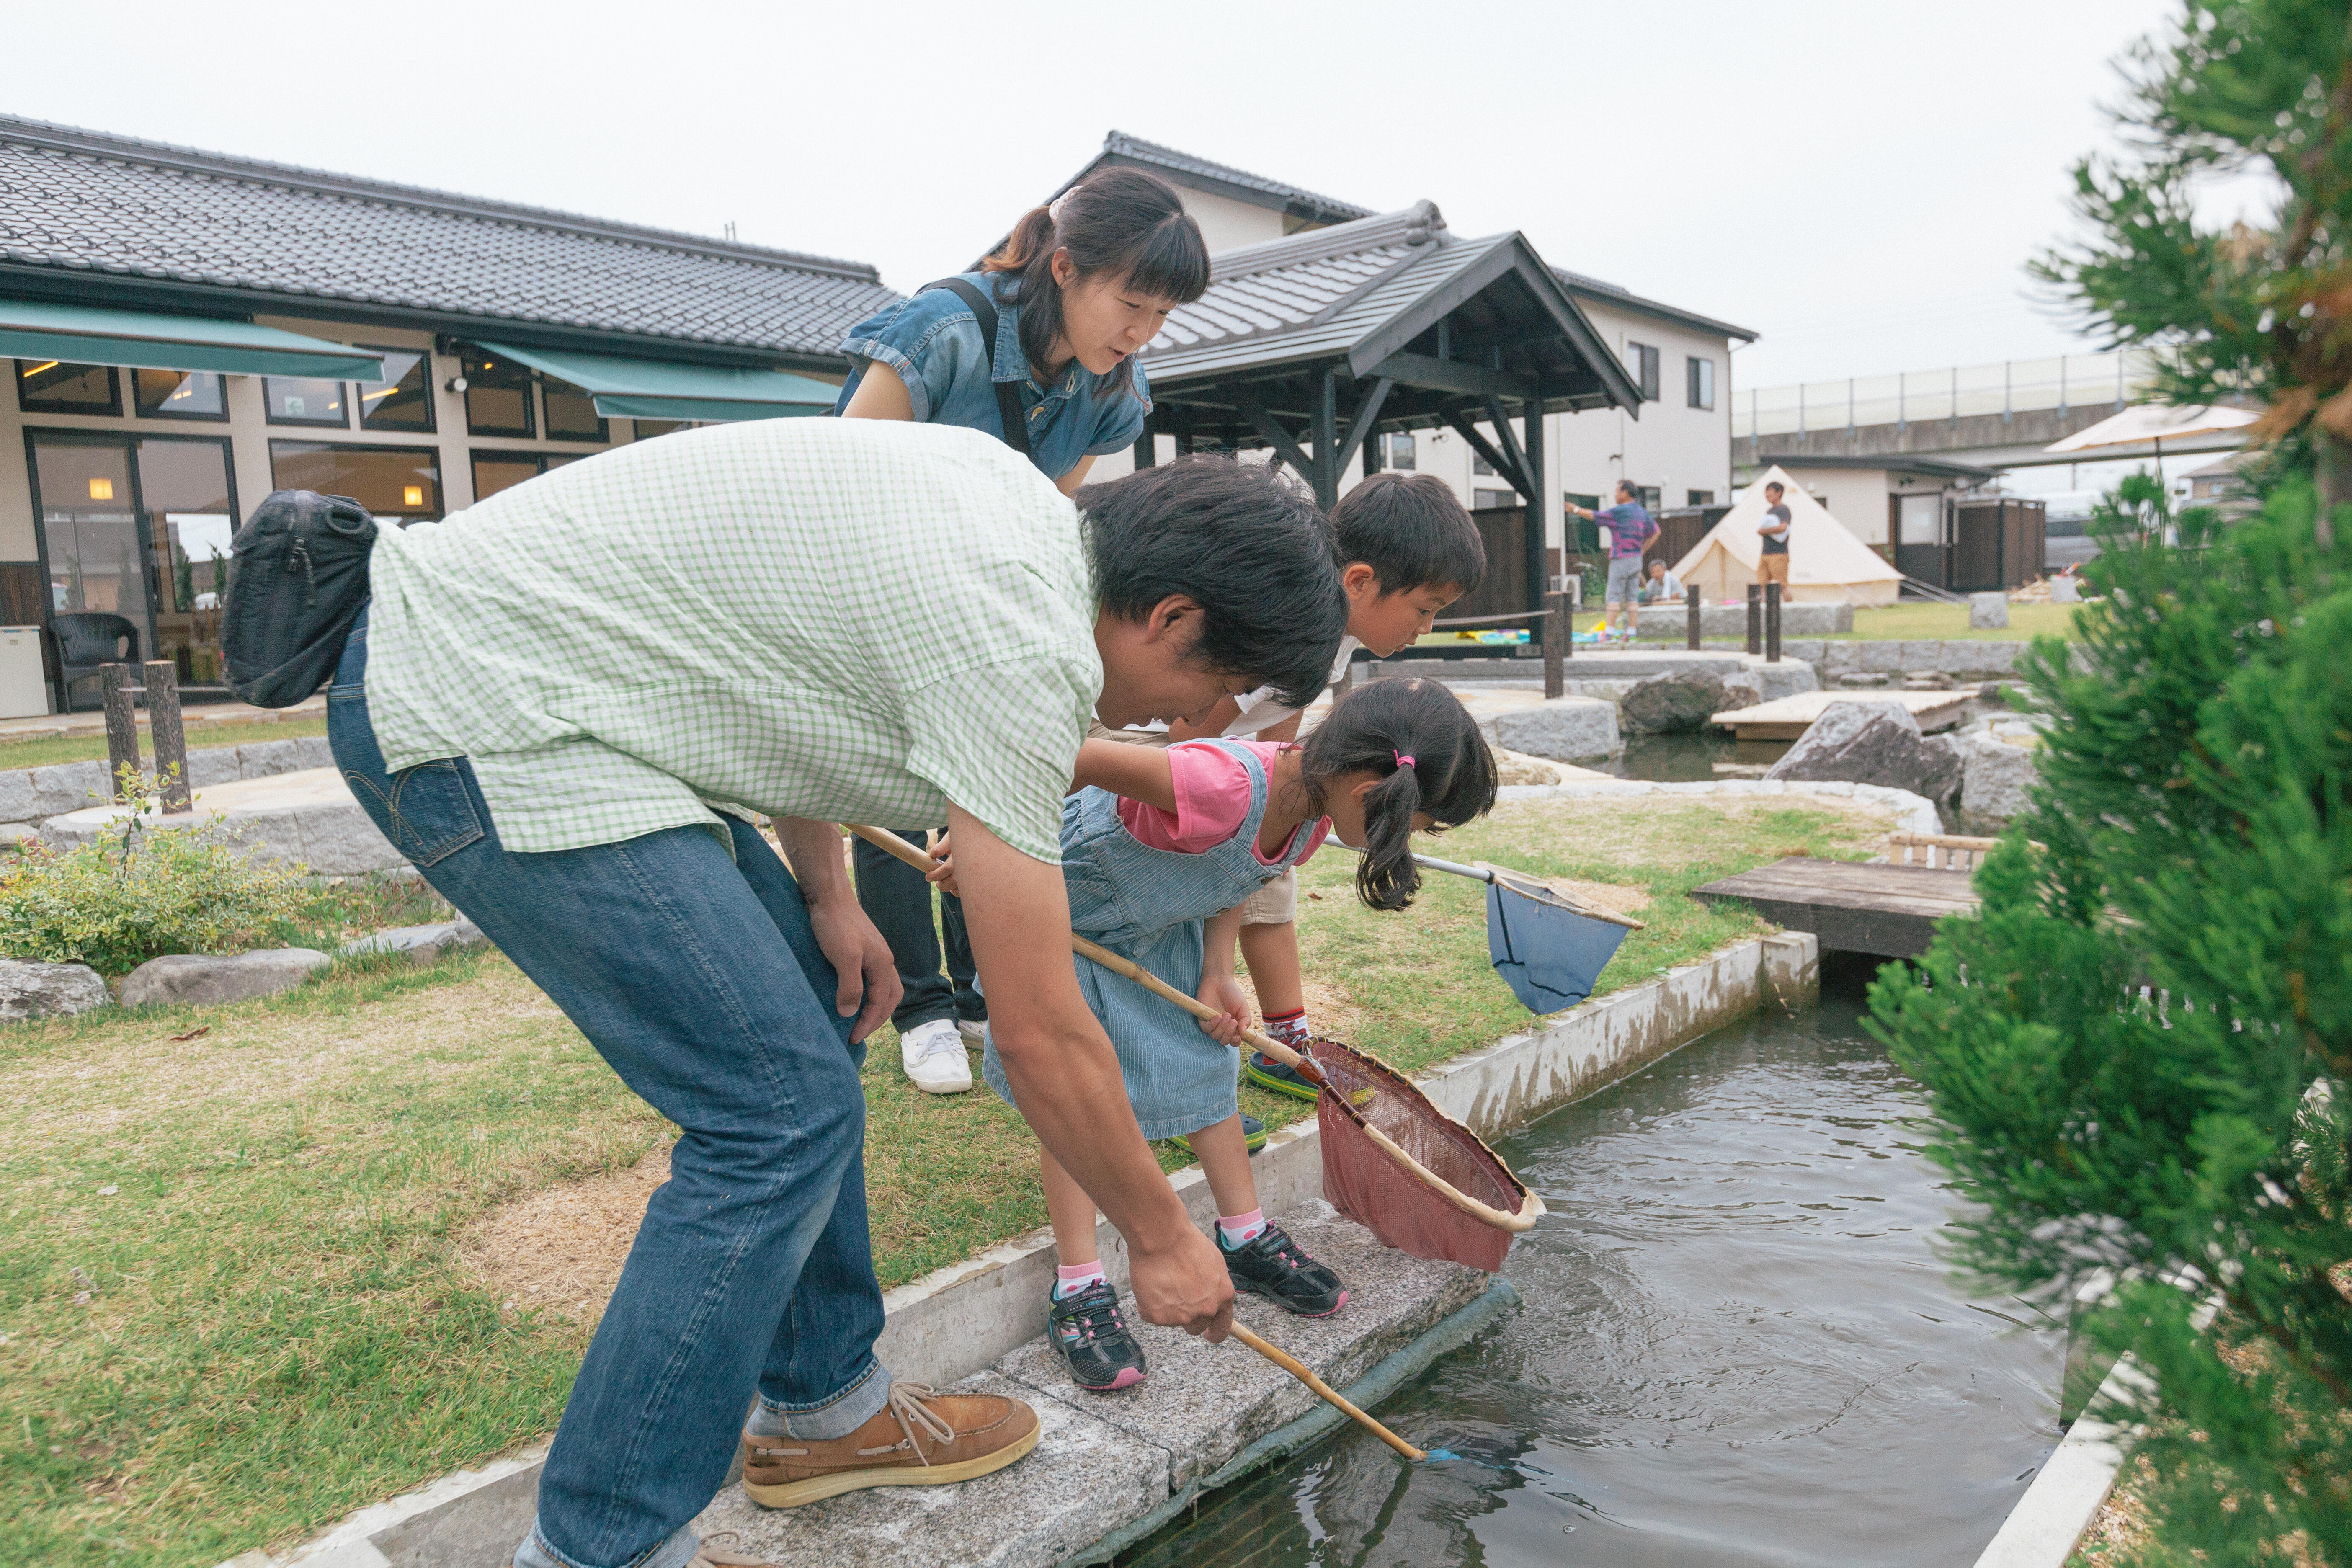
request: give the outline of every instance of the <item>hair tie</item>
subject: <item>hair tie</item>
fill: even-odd
[[[1407,768],[1414,766],[1415,759],[1412,755],[1392,751],[1392,754],[1399,768]]]
[[[1076,187],[1070,191],[1066,191],[1047,205],[1046,208],[1050,220],[1058,226],[1063,209]]]

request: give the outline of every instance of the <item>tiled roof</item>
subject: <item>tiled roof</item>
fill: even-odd
[[[1271,203],[1322,223],[1338,223],[1374,216],[1369,209],[1114,131],[1108,132],[1100,154],[1062,188],[1066,189],[1108,158],[1122,159],[1273,198]]]
[[[1754,342],[1760,336],[1757,331],[1642,297],[1616,284],[1557,268],[1552,270],[1571,292],[1604,300],[1637,313],[1673,321],[1711,333]]]
[[[833,354],[849,325],[896,298],[869,265],[775,250],[0,116],[0,270],[71,270],[233,291],[247,308],[268,309],[266,296],[287,295],[287,314],[303,299],[776,353]]]

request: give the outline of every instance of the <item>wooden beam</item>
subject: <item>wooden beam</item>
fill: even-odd
[[[1312,476],[1312,463],[1295,437],[1267,413],[1254,388],[1244,384],[1233,388],[1233,395],[1237,406],[1261,437],[1265,440],[1302,476]]]
[[[1465,415],[1457,409],[1448,409],[1444,416],[1447,424],[1467,442],[1477,455],[1482,458],[1523,495],[1527,492],[1523,475],[1517,471],[1509,458],[1479,433]]]
[[[1496,432],[1498,444],[1511,461],[1512,468],[1520,478],[1514,484],[1525,500],[1533,503],[1531,469],[1526,449],[1521,446],[1499,399],[1490,396],[1483,400],[1489,424]]]
[[[1387,379],[1413,386],[1477,396],[1502,396],[1523,400],[1542,396],[1542,387],[1537,379],[1494,368],[1458,363],[1425,355],[1401,353],[1387,356],[1369,370],[1368,377]]]
[[[1384,402],[1394,384],[1392,380],[1382,378],[1375,381],[1371,389],[1360,405],[1338,456],[1336,468],[1343,472],[1366,440]]]

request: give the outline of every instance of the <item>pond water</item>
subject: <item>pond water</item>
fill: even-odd
[[[1590,760],[1579,765],[1622,778],[1653,782],[1705,782],[1735,777],[1761,777],[1761,770],[1780,759],[1793,742],[1739,742],[1725,731],[1712,729],[1694,733],[1626,735],[1623,751],[1605,760]],[[1743,770],[1736,773],[1720,770],[1717,764],[1737,764]]]
[[[1689,1046],[1638,1077],[1555,1113],[1500,1150],[1550,1208],[1507,1266],[1525,1303],[1376,1412],[1412,1442],[1462,1458],[1414,1468],[1351,1426],[1226,1493],[1121,1560],[1134,1565],[1559,1568],[1719,1568],[1970,1564],[2054,1446],[2064,1342],[2021,1302],[1964,1294],[1936,1251],[1958,1203],[1917,1146],[1918,1089],[1858,1027],[1859,1002],[1849,995],[1791,1016],[1780,1009]]]

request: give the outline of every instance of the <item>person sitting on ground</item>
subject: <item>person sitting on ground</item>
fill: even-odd
[[[1669,604],[1683,601],[1685,595],[1685,585],[1668,567],[1663,559],[1654,559],[1648,562],[1648,578],[1643,587],[1643,604]]]
[[[1364,853],[1355,879],[1359,898],[1376,910],[1403,909],[1420,886],[1412,834],[1464,824],[1491,809],[1498,788],[1496,763],[1475,721],[1449,689],[1433,680],[1379,679],[1344,697],[1302,744],[1219,738],[1156,748],[1090,740],[1080,749],[1074,795],[1065,804],[1061,845],[1074,929],[1218,1011],[1210,1022],[1081,957],[1075,961],[1080,989],[1117,1050],[1130,1104],[1147,1139],[1187,1135],[1217,1204],[1216,1241],[1235,1290],[1255,1293],[1299,1316],[1330,1316],[1347,1303],[1345,1284],[1264,1215],[1250,1167],[1236,1098],[1235,1047],[1249,1016],[1231,962],[1244,904],[1267,880],[1309,858],[1328,835]],[[1060,1265],[1047,1309],[1048,1333],[1081,1388],[1103,1393],[1141,1382],[1147,1364],[1097,1251],[1097,1205],[1051,1153],[1041,1150],[1039,1163]],[[992,1035],[982,1066],[988,1085],[1018,1109]],[[952,861],[932,876],[952,879]]]
[[[1791,510],[1783,501],[1784,487],[1776,480],[1764,486],[1768,508],[1757,531],[1762,542],[1757,571],[1757,582],[1760,585],[1778,582],[1785,589],[1790,581],[1789,541],[1792,527]]]
[[[1605,597],[1604,628],[1616,625],[1622,613],[1623,631],[1631,636],[1637,622],[1636,602],[1645,549],[1661,530],[1640,501],[1638,486],[1622,479],[1615,487],[1615,504],[1601,511],[1571,506],[1568,510],[1573,515],[1598,522],[1611,530],[1611,547]]]
[[[1331,513],[1349,607],[1349,628],[1330,679],[1339,685],[1357,647],[1383,658],[1429,633],[1435,616],[1481,582],[1487,563],[1477,527],[1445,480],[1433,474],[1390,472],[1371,475],[1343,496]],[[1297,942],[1297,874],[1287,870],[1255,891],[1241,909],[1239,943],[1267,1034],[1304,1053],[1312,1038]],[[1303,714],[1267,687],[1222,703],[1200,727],[1176,721],[1162,733],[1174,740],[1213,737],[1286,742],[1297,739]],[[1261,1087],[1312,1101],[1318,1090],[1290,1067],[1255,1052],[1244,1058],[1244,1074]]]

